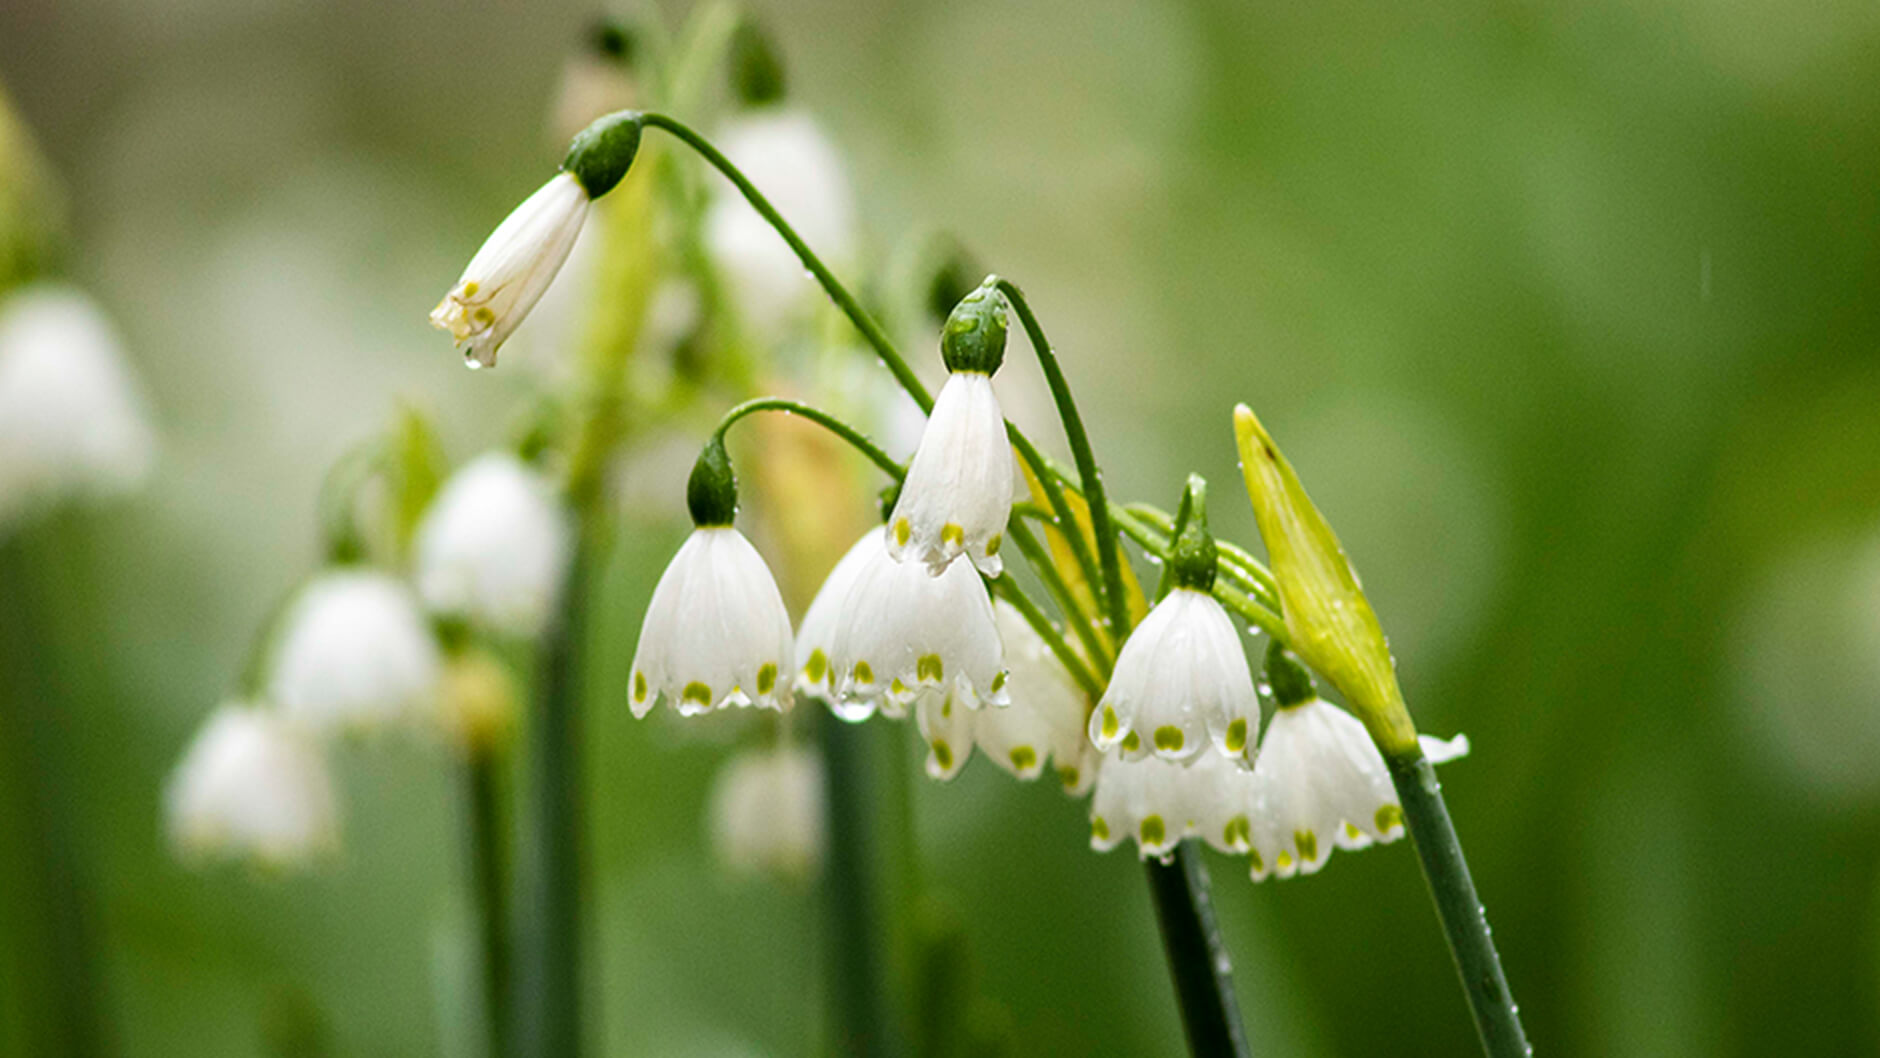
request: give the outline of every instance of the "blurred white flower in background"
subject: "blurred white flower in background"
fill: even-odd
[[[712,845],[720,863],[739,873],[773,872],[793,876],[811,875],[822,862],[825,843],[824,816],[824,773],[820,754],[792,746],[732,756],[716,775],[710,797],[710,824]]]
[[[154,460],[155,439],[144,404],[131,377],[118,336],[94,300],[72,287],[46,283],[21,288],[0,301],[0,530],[38,508],[67,500],[114,495],[135,488],[147,478]]]
[[[571,547],[570,518],[549,482],[511,453],[492,451],[465,464],[447,482],[422,519],[416,534],[416,581],[421,599],[432,613],[468,620],[497,632],[518,637],[533,637],[546,623],[559,593]]]
[[[441,664],[435,639],[411,592],[398,580],[376,571],[342,568],[320,575],[303,588],[287,612],[273,656],[269,688],[272,700],[291,718],[317,733],[369,730],[428,715],[438,684]]]
[[[840,156],[812,117],[806,113],[788,108],[764,107],[744,113],[721,128],[714,141],[824,261],[837,270],[852,256],[854,240],[854,204]],[[771,335],[809,311],[821,294],[794,253],[733,187],[721,181],[713,181],[714,200],[705,219],[705,244],[749,333]]]
[[[315,741],[275,712],[239,702],[220,706],[201,729],[168,782],[165,799],[168,833],[178,853],[190,858],[222,856],[252,860],[266,867],[294,867],[338,846],[338,808],[329,768]]]

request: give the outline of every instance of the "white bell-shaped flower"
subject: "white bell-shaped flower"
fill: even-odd
[[[1002,709],[979,710],[972,719],[975,745],[995,763],[1023,781],[1037,777],[1049,762],[1066,791],[1081,795],[1094,781],[1099,754],[1085,734],[1089,700],[1068,670],[1016,608],[1002,600],[994,600],[995,617],[1009,673],[1006,689],[1011,704]]]
[[[743,113],[718,132],[717,145],[824,260],[838,266],[850,256],[854,242],[854,206],[840,156],[814,120],[805,112],[779,107],[763,107]],[[714,198],[704,220],[704,244],[747,331],[756,335],[778,334],[806,315],[822,296],[793,251],[733,187],[714,182]]]
[[[988,373],[969,370],[952,372],[936,399],[889,523],[889,548],[897,560],[918,561],[936,575],[964,552],[985,575],[996,578],[1003,568],[999,553],[1013,501],[1017,471],[1002,412]]]
[[[1391,842],[1403,834],[1403,813],[1386,764],[1362,723],[1348,712],[1315,696],[1278,708],[1263,737],[1255,767],[1256,796],[1260,803],[1253,825],[1252,875],[1257,881],[1271,874],[1284,878],[1321,869],[1334,848],[1359,849],[1376,842]],[[1446,741],[1426,736],[1418,740],[1431,763],[1443,763],[1466,754],[1470,746],[1465,735]]]
[[[1005,709],[970,710],[958,705],[953,694],[943,691],[922,695],[916,699],[915,716],[918,730],[929,748],[924,770],[933,779],[944,781],[954,778],[968,761],[974,747],[976,713],[1005,712]]]
[[[21,288],[0,302],[0,526],[38,507],[70,499],[117,494],[138,486],[148,477],[156,442],[144,404],[134,384],[119,339],[97,304],[75,288],[46,283]]]
[[[630,704],[635,717],[643,717],[661,696],[684,716],[729,706],[785,709],[790,703],[790,681],[784,676],[792,660],[790,619],[771,571],[748,539],[729,525],[697,527],[663,573],[655,589],[645,617],[632,666]]]
[[[836,682],[832,661],[836,631],[849,593],[865,568],[886,558],[885,529],[878,527],[867,531],[835,565],[814,597],[799,626],[795,641],[795,689],[798,694],[809,695],[832,703],[836,701]]]
[[[429,316],[434,326],[449,331],[471,368],[494,366],[498,350],[531,311],[558,274],[579,235],[590,205],[590,196],[574,173],[563,171],[550,180],[506,217],[472,258],[458,281]]]
[[[935,577],[922,564],[898,562],[883,548],[858,569],[837,615],[830,659],[835,669],[837,699],[832,707],[842,719],[862,720],[878,709],[890,716],[901,717],[918,696],[929,693],[950,695],[956,705],[972,710],[984,705],[1003,706],[1007,701],[1002,648],[986,586],[970,563],[957,563]]]
[[[291,867],[337,847],[338,808],[327,764],[316,745],[278,713],[237,703],[220,706],[197,735],[169,780],[165,794],[166,822],[171,841],[180,854],[190,857],[221,856],[250,859],[270,867]]]
[[[560,592],[570,555],[572,529],[569,518],[552,485],[510,453],[493,451],[466,464],[452,476],[428,509],[416,533],[415,579],[420,597],[432,613],[465,619],[507,635],[533,638],[547,622]]]
[[[321,575],[304,587],[286,612],[273,655],[269,687],[271,700],[296,722],[318,733],[373,729],[429,713],[440,675],[440,661],[435,639],[411,593],[399,580],[366,569],[339,569]]]
[[[720,862],[737,873],[769,872],[797,877],[813,874],[822,861],[825,847],[824,772],[820,755],[794,746],[742,753],[729,760],[715,776],[710,797],[711,843]]]
[[[1091,845],[1099,851],[1109,851],[1127,839],[1135,839],[1142,859],[1171,855],[1183,837],[1200,832],[1201,820],[1214,789],[1211,771],[1185,763],[1148,756],[1132,759],[1112,754],[1102,758],[1096,778],[1091,810]]]
[[[1210,742],[1225,755],[1241,755],[1259,724],[1258,697],[1238,631],[1219,602],[1203,590],[1178,586],[1164,597],[1130,635],[1119,654],[1108,690],[1089,720],[1089,737],[1104,752],[1119,746],[1130,756],[1151,753],[1169,760],[1184,760],[1199,752]]]

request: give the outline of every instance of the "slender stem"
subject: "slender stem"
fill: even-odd
[[[1435,771],[1419,748],[1388,759],[1390,773],[1476,1024],[1485,1054],[1492,1058],[1528,1058],[1531,1051],[1461,847],[1441,793]]]
[[[830,963],[831,1038],[828,1053],[866,1058],[883,1058],[906,1053],[892,1013],[887,977],[887,960],[882,948],[883,931],[875,883],[880,839],[871,810],[882,790],[870,762],[873,737],[881,725],[847,724],[826,713],[818,718],[826,776],[827,859],[825,872],[827,945],[825,957]]]
[[[924,412],[931,411],[932,397],[877,322],[864,309],[768,200],[737,167],[703,136],[679,120],[661,113],[649,112],[641,115],[645,126],[662,129],[680,139],[733,183],[749,203],[784,240],[832,300],[876,351],[883,363]]]
[[[1257,595],[1277,606],[1278,590],[1276,581],[1262,563],[1243,548],[1229,541],[1216,537],[1216,543],[1220,558],[1219,569],[1240,583],[1247,592]],[[1143,521],[1168,535],[1174,519],[1166,512],[1146,503],[1131,503],[1124,506],[1119,517],[1128,516]]]
[[[504,1042],[510,1038],[510,960],[506,874],[503,863],[500,822],[499,762],[492,747],[469,747],[462,769],[467,811],[466,832],[466,858],[480,934],[480,967],[483,984],[483,1007],[490,1044],[489,1058],[498,1058],[505,1053]]]
[[[1102,671],[1109,671],[1111,660],[1088,615],[1036,538],[1018,517],[1013,517],[1008,533],[1055,601],[1089,656]],[[1100,685],[1096,691],[1100,698]]]
[[[542,638],[537,709],[528,726],[530,784],[519,859],[514,1021],[518,1045],[511,1052],[524,1058],[578,1058],[582,1040],[583,958],[580,941],[584,882],[581,839],[584,823],[581,743],[582,657],[586,650],[588,581],[597,564],[600,527],[595,515],[583,516],[560,596],[559,615]]]
[[[735,406],[724,414],[714,432],[715,437],[722,440],[731,425],[749,415],[763,411],[778,411],[803,418],[823,427],[859,451],[897,482],[905,477],[905,469],[877,444],[855,427],[827,412],[804,403],[782,397],[765,397],[747,401]]]
[[[996,280],[998,288],[1010,301],[1027,333],[1053,395],[1078,472],[1090,512],[1091,530],[1097,546],[1103,577],[1103,590],[1112,637],[1119,645],[1129,631],[1128,608],[1123,589],[1119,544],[1110,522],[1110,512],[1101,475],[1084,425],[1056,355],[1024,294],[1016,285],[1001,277]]]
[[[1093,700],[1100,698],[1103,692],[1103,685],[1069,646],[1055,627],[1026,595],[1016,587],[1008,575],[1004,575],[991,582],[992,590],[1012,604],[1064,665],[1088,696]]]
[[[1246,1058],[1249,1052],[1231,977],[1230,962],[1213,913],[1209,881],[1204,863],[1192,841],[1183,841],[1168,864],[1151,859],[1145,866],[1191,1055],[1197,1058],[1223,1056]]]
[[[1093,598],[1101,596],[1101,584],[1098,566],[1088,547],[1079,522],[1050,463],[1021,431],[1008,421],[1007,426],[1008,436],[1045,494],[1053,515],[1055,528],[1063,535],[1085,582],[1091,586]]]
[[[1282,616],[1261,602],[1246,595],[1221,579],[1217,579],[1211,594],[1230,610],[1274,639],[1283,643],[1289,640]],[[1116,523],[1125,535],[1136,541],[1145,551],[1159,559],[1166,561],[1169,555],[1170,547],[1167,539],[1128,515],[1119,513]]]

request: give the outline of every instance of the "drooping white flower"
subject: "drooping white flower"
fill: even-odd
[[[661,576],[646,613],[632,667],[630,705],[635,717],[643,717],[662,695],[682,716],[730,706],[784,709],[790,704],[790,681],[782,677],[792,661],[790,621],[776,582],[764,560],[740,532],[728,525],[697,527]]]
[[[1236,756],[1245,750],[1250,733],[1258,730],[1258,699],[1240,637],[1220,603],[1204,591],[1178,586],[1162,599],[1130,635],[1119,654],[1108,690],[1089,720],[1089,738],[1103,751],[1120,745],[1129,756],[1151,752],[1168,760],[1183,760],[1199,752],[1210,742],[1223,753]]]
[[[958,705],[953,694],[944,690],[917,697],[915,715],[918,729],[929,750],[924,766],[927,774],[934,779],[944,781],[954,778],[968,761],[974,747],[975,716],[977,712],[1001,712],[1005,710],[969,710]]]
[[[1103,757],[1097,772],[1091,810],[1091,845],[1099,851],[1110,851],[1125,840],[1135,839],[1141,858],[1168,856],[1185,836],[1203,833],[1203,819],[1214,820],[1218,807],[1212,802],[1218,791],[1216,766],[1232,763],[1207,749],[1188,762],[1172,761],[1152,756],[1130,758],[1113,754]]]
[[[833,708],[843,719],[862,720],[878,709],[890,716],[902,716],[918,696],[929,693],[950,695],[958,705],[970,710],[986,705],[1003,707],[1007,701],[1003,652],[986,586],[970,563],[959,563],[932,577],[923,564],[898,562],[883,547],[859,567],[838,611],[830,655],[837,694]]]
[[[466,619],[507,635],[530,638],[546,623],[559,593],[569,557],[571,530],[569,517],[550,483],[510,453],[493,451],[467,463],[451,477],[424,516],[416,534],[416,583],[421,599],[432,613]]]
[[[458,281],[429,316],[434,326],[450,332],[471,368],[494,366],[499,347],[527,316],[560,271],[586,219],[591,198],[574,173],[563,171],[552,178],[506,217],[472,258]]]
[[[287,611],[272,659],[269,697],[293,720],[318,733],[376,728],[405,719],[414,719],[431,706],[439,678],[440,662],[436,642],[413,596],[401,582],[381,573],[360,569],[341,569],[323,574],[305,586]]]
[[[144,404],[132,380],[118,336],[94,301],[75,288],[48,283],[23,287],[0,301],[0,526],[37,507],[72,499],[117,494],[142,484],[150,470],[156,445]]]
[[[832,661],[836,631],[850,591],[863,570],[886,555],[885,529],[877,527],[865,533],[835,565],[812,601],[799,626],[795,640],[795,691],[834,703],[836,683]]]
[[[1361,722],[1350,713],[1315,696],[1294,704],[1280,704],[1264,735],[1255,767],[1255,789],[1260,805],[1253,822],[1252,876],[1258,881],[1272,874],[1284,878],[1321,869],[1333,848],[1358,849],[1376,842],[1391,842],[1403,834],[1403,812],[1384,760]],[[1446,741],[1426,736],[1418,739],[1431,763],[1442,763],[1466,754],[1470,746],[1465,735]]]
[[[799,877],[812,874],[821,863],[825,847],[824,776],[820,754],[794,747],[783,747],[771,750],[741,753],[727,762],[714,778],[710,802],[711,839],[718,860],[734,871],[746,874],[764,871]]]
[[[165,791],[166,825],[174,847],[186,857],[223,856],[251,859],[271,867],[291,867],[336,847],[338,836],[338,808],[327,764],[316,745],[278,713],[240,703],[219,706],[195,738],[169,780]]]
[[[1094,780],[1099,753],[1086,737],[1087,697],[1060,660],[1016,608],[1002,600],[994,600],[995,617],[1010,675],[1006,688],[1011,703],[1005,708],[980,710],[973,715],[973,739],[980,750],[1001,767],[1023,781],[1037,777],[1049,761],[1067,791],[1081,795]]]
[[[849,185],[836,150],[809,114],[787,108],[763,107],[744,113],[720,131],[716,141],[722,152],[741,170],[824,260],[837,264],[849,258],[854,241],[854,210]],[[730,185],[714,184],[715,198],[704,221],[705,245],[748,332],[761,335],[778,333],[807,313],[821,295],[796,256],[773,228]]]
[[[896,559],[922,562],[936,575],[963,552],[988,577],[997,577],[1003,568],[999,553],[1014,497],[1016,467],[1002,412],[988,374],[970,370],[952,372],[937,397],[889,522],[889,548]]]

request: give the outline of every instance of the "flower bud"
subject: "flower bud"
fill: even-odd
[[[1308,664],[1340,690],[1386,755],[1393,756],[1417,752],[1416,732],[1405,707],[1386,640],[1376,616],[1338,540],[1253,412],[1243,403],[1234,412],[1237,443],[1247,488],[1278,584],[1290,647]]]
[[[949,372],[974,372],[990,376],[996,373],[1002,363],[1007,336],[1007,318],[1004,298],[995,288],[983,284],[963,298],[949,316],[943,329],[942,352],[944,362]]]

